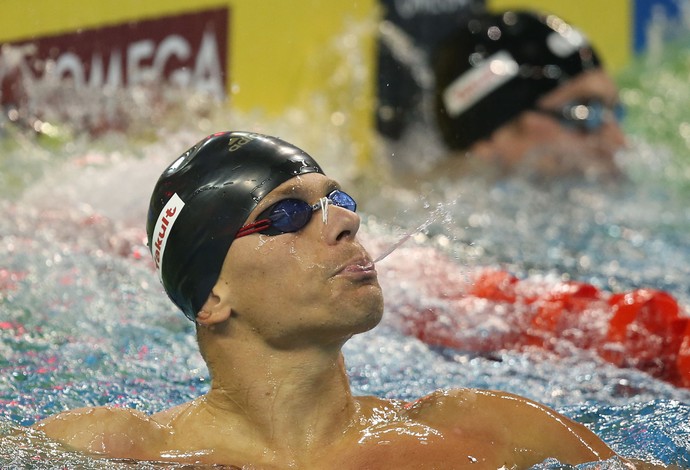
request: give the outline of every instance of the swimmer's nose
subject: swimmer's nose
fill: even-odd
[[[330,205],[328,209],[328,214],[327,221],[322,226],[322,233],[326,241],[330,245],[334,245],[344,240],[353,240],[359,229],[361,220],[358,214],[350,210],[334,205]],[[322,222],[320,216],[318,221]]]

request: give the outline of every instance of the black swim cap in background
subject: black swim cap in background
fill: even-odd
[[[601,62],[583,34],[555,15],[544,15],[523,11],[508,11],[498,14],[484,13],[471,17],[439,47],[433,60],[436,89],[435,106],[438,127],[445,142],[451,149],[465,149],[477,141],[490,136],[492,132],[524,111],[533,107],[540,97],[583,71],[599,67]]]
[[[261,200],[276,187],[296,176],[309,173],[324,173],[316,161],[304,151],[278,138],[247,132],[222,132],[206,137],[173,162],[163,173],[154,188],[150,203],[147,224],[148,243],[164,288],[173,302],[193,321],[208,297],[219,276],[224,260],[237,232]]]

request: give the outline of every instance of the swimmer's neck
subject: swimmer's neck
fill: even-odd
[[[238,351],[224,363],[225,367],[215,367],[212,373],[212,385],[202,404],[217,419],[227,419],[233,422],[242,421],[269,445],[277,443],[299,454],[333,441],[334,436],[341,436],[359,416],[359,408],[352,395],[342,356],[338,347],[337,351],[313,351],[288,352],[271,350],[269,354],[252,353],[243,360],[238,357]]]

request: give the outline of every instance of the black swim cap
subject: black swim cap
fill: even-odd
[[[490,136],[492,132],[524,111],[533,107],[540,97],[583,71],[599,67],[601,62],[583,34],[555,15],[544,15],[523,11],[508,11],[498,14],[483,13],[469,18],[458,31],[441,44],[436,53],[433,64],[436,83],[436,112],[439,129],[446,144],[453,149],[465,149],[475,142]]]
[[[247,132],[223,132],[209,136],[198,143],[173,162],[163,173],[154,188],[150,203],[147,224],[148,243],[165,290],[172,301],[193,321],[208,297],[217,280],[227,253],[238,231],[261,200],[276,187],[295,176],[311,173],[324,173],[316,161],[304,151],[278,138]]]

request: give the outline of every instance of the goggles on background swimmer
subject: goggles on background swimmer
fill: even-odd
[[[351,196],[340,190],[334,190],[317,203],[312,205],[302,200],[293,198],[281,200],[271,206],[262,212],[255,221],[240,228],[235,238],[239,238],[255,233],[259,233],[270,236],[299,231],[308,224],[314,212],[325,207],[325,205],[330,204],[356,212],[356,202]]]
[[[612,122],[620,123],[624,116],[624,107],[619,102],[611,106],[605,104],[599,100],[588,100],[584,101],[573,101],[568,103],[558,110],[547,109],[536,107],[531,110],[555,118],[563,127],[588,133],[593,133],[599,131],[605,123]]]

